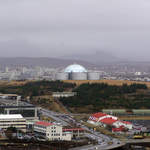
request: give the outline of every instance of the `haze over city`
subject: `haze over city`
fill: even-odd
[[[14,0],[0,0],[0,49],[1,57],[48,57],[71,58],[83,58],[89,55],[99,53],[99,56],[104,53],[107,55],[120,60],[149,61],[150,48],[150,44],[149,40],[150,36],[150,20],[149,16],[150,12],[150,1],[146,0],[127,0],[123,1],[119,0],[80,0],[65,0],[61,1],[57,0],[20,0],[22,1]]]
[[[48,150],[52,149],[71,150],[149,150],[150,148],[150,62],[149,58],[150,54],[150,16],[150,0],[0,0],[0,150]]]

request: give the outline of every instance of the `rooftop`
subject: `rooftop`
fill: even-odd
[[[100,121],[101,122],[105,124],[111,125],[115,122],[117,121],[117,120],[110,118],[105,118]]]
[[[107,116],[107,114],[100,112],[93,114],[92,117],[101,118],[99,117]]]
[[[112,131],[115,132],[119,132],[124,130],[124,128],[122,127],[118,128],[112,128]]]
[[[70,65],[63,71],[68,73],[75,72],[87,72],[87,70],[82,66],[78,64],[74,64]]]
[[[47,122],[41,121],[39,121],[34,124],[44,126],[46,127],[54,125],[55,124]]]
[[[23,118],[21,114],[1,114],[0,117],[0,119],[22,119]]]

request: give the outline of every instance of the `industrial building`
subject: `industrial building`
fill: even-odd
[[[7,99],[18,100],[16,99],[20,100],[21,98],[21,96],[16,94],[4,94],[0,93],[0,98]]]
[[[18,129],[19,130],[23,130],[21,131],[26,132],[26,122],[25,118],[21,117],[23,116],[19,114],[12,114],[10,115],[6,114],[2,114],[4,115],[0,115],[0,129],[4,129],[5,130],[10,127],[14,127]]]
[[[63,132],[62,126],[52,123],[40,121],[39,121],[35,123],[34,126],[34,132],[42,136],[47,139],[52,141],[54,140],[58,140],[71,141],[72,137],[72,133],[70,132]]]
[[[35,106],[26,102],[21,101],[17,99],[17,100],[10,99],[6,98],[0,98],[0,114],[5,114],[9,115],[14,114],[20,114],[27,120],[37,120],[39,119],[39,115],[38,108]]]
[[[34,106],[0,106],[0,113],[3,114],[11,115],[12,114],[21,114],[25,119],[30,120],[37,120],[39,119],[38,114],[38,108],[37,108]]]
[[[89,71],[82,66],[78,64],[73,64],[71,65],[70,65],[60,72],[56,73],[55,78],[57,80],[99,80],[100,78],[100,73],[97,71]]]
[[[109,125],[113,127],[118,128],[123,127],[128,129],[132,129],[133,127],[132,123],[131,123],[127,121],[123,121],[119,120],[116,116],[109,115],[101,112],[97,112],[99,113],[96,113],[90,116],[87,122],[91,124],[93,124],[97,126],[101,126],[106,127]]]

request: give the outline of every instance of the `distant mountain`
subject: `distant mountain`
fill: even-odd
[[[32,67],[37,66],[54,67],[66,67],[66,66],[71,64],[74,63],[78,63],[86,67],[96,67],[96,65],[94,65],[91,63],[84,61],[73,59],[69,59],[53,58],[48,58],[44,57],[40,58],[26,57],[19,57],[13,58],[15,57],[6,58],[2,57],[1,59],[0,57],[0,65],[3,66],[34,66]]]
[[[80,54],[67,56],[64,56],[64,58],[71,59],[81,60],[89,62],[97,65],[110,63],[114,62],[113,63],[122,61],[124,60],[117,57],[110,53],[102,51],[96,51],[96,52],[84,54]]]

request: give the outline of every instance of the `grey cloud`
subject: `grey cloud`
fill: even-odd
[[[149,59],[148,55],[150,47],[149,41],[150,35],[150,0],[124,0],[126,1],[118,0],[0,0],[0,48],[1,56],[36,56],[34,57],[42,56],[53,57],[68,55],[72,54],[89,53],[97,51],[106,51],[118,57],[143,60]],[[13,53],[9,53],[10,50]]]

